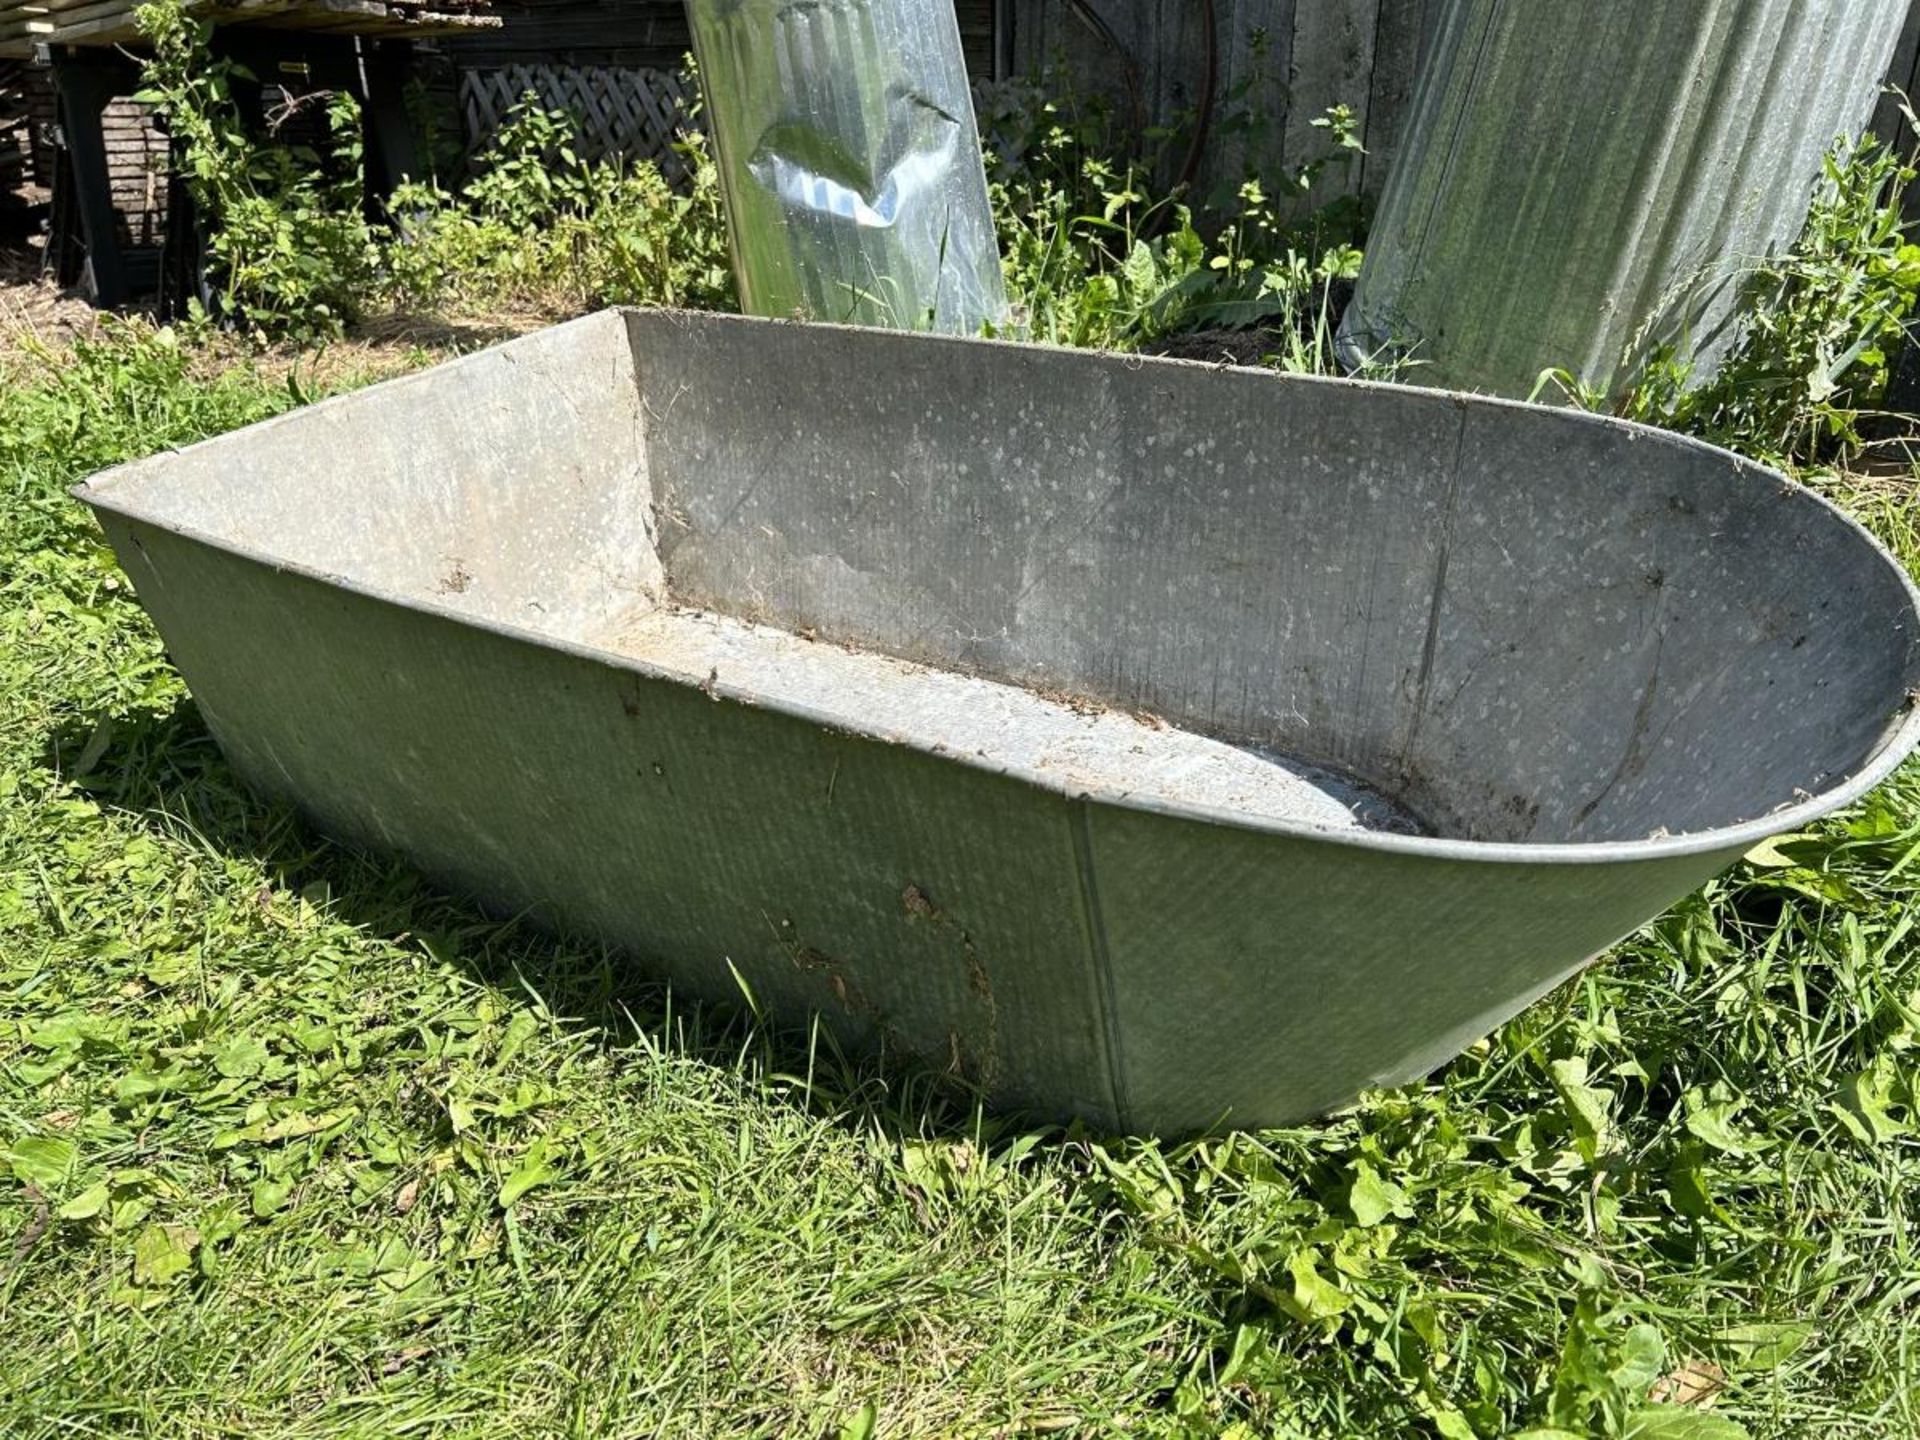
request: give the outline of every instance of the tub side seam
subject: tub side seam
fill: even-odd
[[[1092,830],[1093,801],[1083,798],[1074,802],[1071,823],[1089,950],[1089,963],[1101,1013],[1101,1037],[1106,1065],[1111,1110],[1118,1130],[1132,1132],[1132,1107],[1128,1093],[1118,1000],[1118,990],[1095,871]]]

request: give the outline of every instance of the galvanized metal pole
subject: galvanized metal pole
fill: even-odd
[[[1007,306],[959,31],[952,0],[690,0],[689,15],[714,134],[740,294],[748,313],[973,334],[1006,318]]]
[[[1394,164],[1341,341],[1349,366],[1383,354],[1411,359],[1410,382],[1524,397],[1552,367],[1607,395],[1623,391],[1656,349],[1670,345],[1692,360],[1694,383],[1710,377],[1732,344],[1741,288],[1759,264],[1788,247],[1804,225],[1826,149],[1865,126],[1908,8],[1908,0],[1643,0],[1600,5],[1448,0],[1415,102],[1407,139]]]

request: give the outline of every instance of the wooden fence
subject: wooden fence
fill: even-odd
[[[1894,144],[1910,150],[1917,139],[1903,112],[1908,107],[1909,97],[1920,98],[1920,0],[1915,1],[1908,13],[1888,77],[1888,83],[1894,92],[1884,98],[1875,115],[1874,133]]]
[[[1376,199],[1382,187],[1408,113],[1422,56],[1445,0],[1210,0],[1019,0],[1004,11],[1011,24],[1010,50],[1016,74],[1051,72],[1074,89],[1102,96],[1109,108],[1134,112],[1134,128],[1174,132],[1162,161],[1163,172],[1177,167],[1213,70],[1213,133],[1196,177],[1202,195],[1237,182],[1249,165],[1271,177],[1327,156],[1327,133],[1311,123],[1331,105],[1347,105],[1355,117],[1366,155],[1327,169],[1304,205],[1317,206],[1346,193]],[[1914,0],[1888,80],[1909,93],[1920,93],[1920,0]],[[1884,138],[1911,149],[1915,140],[1892,99],[1879,106],[1874,129]],[[1214,16],[1212,44],[1205,17]],[[1920,208],[1920,186],[1909,203]]]
[[[1194,178],[1201,194],[1236,184],[1249,168],[1269,176],[1301,169],[1334,153],[1328,131],[1313,124],[1332,105],[1351,109],[1366,154],[1330,165],[1304,203],[1318,206],[1343,194],[1378,195],[1410,102],[1423,47],[1441,8],[1441,0],[1185,0],[1032,0],[1011,7],[1011,55],[1016,74],[1047,74],[1074,92],[1098,96],[1137,133],[1168,132],[1160,161],[1164,180],[1183,166],[1196,115],[1209,108],[1209,137]]]

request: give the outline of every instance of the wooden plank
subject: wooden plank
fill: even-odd
[[[192,8],[218,23],[250,23],[272,28],[368,35],[414,36],[499,28],[498,18],[486,12],[485,0],[464,7],[460,0],[439,0],[431,7],[406,0],[204,0]],[[23,16],[26,36],[43,43],[101,46],[137,41],[140,37],[133,13],[138,0],[34,0],[0,8],[0,23]]]
[[[1885,95],[1876,109],[1873,132],[1888,143],[1904,151],[1911,151],[1917,141],[1901,110],[1902,100],[1920,101],[1920,0],[1910,8],[1893,56],[1887,79],[1888,85],[1902,93]]]
[[[1876,110],[1872,132],[1901,155],[1912,156],[1920,145],[1920,140],[1904,112],[1905,105],[1920,110],[1920,0],[1916,0],[1910,8],[1889,69],[1887,84],[1897,92],[1883,96]],[[1920,390],[1920,346],[1908,345],[1901,381],[1897,382],[1906,405]],[[1907,188],[1903,209],[1909,222],[1920,223],[1920,184]]]
[[[128,283],[117,231],[110,170],[104,148],[103,117],[117,80],[94,65],[68,61],[55,64],[54,79],[60,95],[60,114],[85,240],[87,274],[96,303],[107,308],[117,307],[128,299]]]
[[[365,78],[364,123],[366,132],[367,180],[371,193],[384,199],[405,182],[423,177],[426,172],[415,140],[413,127],[407,113],[405,83],[411,59],[410,47],[403,43],[385,43],[364,48],[362,64]]]
[[[1363,140],[1367,152],[1361,161],[1360,193],[1369,200],[1377,200],[1383,189],[1410,114],[1422,63],[1441,7],[1441,0],[1380,0],[1371,91]]]
[[[493,70],[509,64],[549,64],[613,68],[677,69],[692,44],[682,0],[496,0],[494,11],[503,21],[502,28],[489,34],[452,36],[441,46],[459,68]]]
[[[1111,125],[1117,146],[1149,144],[1143,132],[1155,125],[1169,123],[1173,117],[1158,111],[1155,100],[1164,83],[1166,58],[1156,47],[1160,7],[1156,0],[1121,6],[1106,0],[1056,0],[1046,6],[1050,24],[1040,38],[1042,48],[1035,74],[1059,73],[1066,83],[1052,85],[1059,97],[1086,107],[1083,113],[1103,113]]]
[[[1207,127],[1210,136],[1220,113],[1225,79],[1220,62],[1220,47],[1225,37],[1216,35],[1210,48],[1205,7],[1197,4],[1161,9],[1150,80],[1149,123],[1162,122],[1171,132],[1156,144],[1161,152],[1157,168],[1169,183],[1179,177],[1200,136],[1201,108],[1211,104]],[[1210,177],[1202,169],[1193,176],[1194,192],[1204,195]],[[1208,99],[1208,70],[1211,62],[1214,73],[1210,103]],[[1204,162],[1210,152],[1202,151],[1196,160]]]
[[[1296,44],[1295,33],[1300,5],[1293,0],[1221,0],[1218,4],[1223,51],[1221,113],[1215,118],[1218,136],[1208,165],[1215,203],[1231,204],[1240,184],[1250,175],[1266,176],[1270,185],[1284,165],[1289,82]],[[1309,7],[1325,0],[1303,0]]]
[[[1302,211],[1315,209],[1343,195],[1358,194],[1362,169],[1350,151],[1340,151],[1328,131],[1313,124],[1335,105],[1351,107],[1363,135],[1369,115],[1380,0],[1319,0],[1295,8],[1292,54],[1289,61],[1285,134],[1281,153],[1284,166],[1292,173],[1322,161],[1330,162],[1311,191],[1297,198]]]
[[[124,20],[130,19],[130,10],[125,0],[83,0],[83,3],[74,3],[57,10],[46,10],[31,14],[27,23],[30,32],[39,35],[51,35],[70,27],[75,27],[110,18]]]
[[[136,7],[127,0],[31,0],[20,8],[27,14],[36,16],[63,15],[74,14],[83,16],[90,12],[101,12],[109,9],[127,11]]]
[[[139,39],[138,33],[130,15],[115,14],[92,20],[70,24],[33,20],[29,22],[29,30],[39,40],[63,44],[90,45],[106,45]]]

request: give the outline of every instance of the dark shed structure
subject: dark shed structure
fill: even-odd
[[[491,10],[503,22],[498,30],[445,38],[436,47],[453,71],[441,81],[454,89],[468,151],[482,147],[515,103],[531,91],[546,105],[575,113],[584,124],[583,145],[590,155],[613,153],[658,158],[671,142],[681,102],[689,99],[680,73],[692,43],[683,0],[498,0]],[[1012,0],[957,0],[957,12],[970,70],[977,79],[1006,74],[1012,23]]]
[[[463,68],[476,69],[532,64],[669,69],[677,66],[692,44],[682,0],[500,0],[491,9],[503,22],[499,30],[444,41],[442,48]],[[992,0],[959,0],[956,7],[970,63],[976,74],[989,73],[994,65],[995,12],[1012,7]]]

